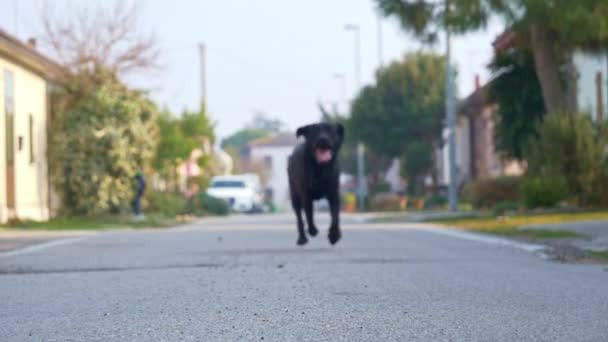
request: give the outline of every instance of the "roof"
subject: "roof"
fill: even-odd
[[[463,114],[469,116],[478,114],[484,106],[491,104],[488,94],[489,85],[492,83],[490,82],[477,89],[466,98],[461,101],[458,105],[459,114]]]
[[[66,72],[64,68],[54,61],[40,53],[36,50],[0,28],[0,56],[24,67],[40,75],[48,80],[60,80]]]
[[[250,148],[259,147],[292,147],[298,144],[298,140],[294,132],[284,132],[268,137],[261,138],[250,142],[249,145]]]

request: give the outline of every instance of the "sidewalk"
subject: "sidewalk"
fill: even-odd
[[[578,238],[558,240],[555,241],[558,245],[571,247],[589,251],[601,252],[608,251],[608,220],[600,220],[596,221],[583,221],[566,223],[539,225],[532,225],[521,227],[524,229],[546,230],[557,231],[568,231],[575,232],[585,237],[582,238]]]

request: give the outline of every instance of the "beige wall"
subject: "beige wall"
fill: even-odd
[[[6,221],[9,213],[6,207],[6,150],[5,141],[6,137],[5,122],[4,87],[4,70],[9,70],[13,72],[15,97],[15,125],[14,129],[15,139],[15,198],[16,216],[21,219],[44,220],[48,219],[49,214],[48,205],[48,190],[46,144],[47,104],[47,84],[43,78],[18,65],[0,57],[0,222]],[[33,131],[34,161],[30,162],[30,146],[29,119],[30,113],[33,117]],[[23,140],[21,150],[18,149],[18,140],[21,136]]]

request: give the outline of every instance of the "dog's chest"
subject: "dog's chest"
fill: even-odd
[[[331,173],[321,172],[314,172],[310,175],[309,182],[309,186],[310,192],[312,196],[315,200],[320,199],[326,196],[330,189],[333,184],[332,178],[333,178]]]

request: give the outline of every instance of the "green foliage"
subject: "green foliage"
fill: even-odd
[[[248,143],[254,140],[266,137],[270,135],[270,132],[259,128],[251,129],[246,128],[241,130],[222,140],[221,145],[222,149],[232,149],[238,153],[243,153],[247,147]]]
[[[565,177],[567,184],[567,188],[572,198],[577,199],[581,205],[594,205],[597,200],[597,191],[605,191],[599,189],[606,189],[605,181],[607,156],[605,148],[608,140],[604,130],[594,126],[587,114],[564,114],[558,115],[552,115],[546,118],[539,128],[539,138],[530,140],[523,152],[528,164],[528,172],[531,176],[544,177]]]
[[[431,146],[426,142],[411,142],[406,146],[404,155],[402,159],[402,177],[409,179],[409,189],[411,194],[421,194],[424,183],[424,177],[433,166],[433,157],[432,159],[433,152]]]
[[[370,174],[382,174],[394,158],[401,158],[406,154],[404,159],[410,159],[408,176],[415,178],[422,174],[428,174],[432,169],[433,162],[427,159],[433,153],[426,153],[439,141],[444,108],[445,80],[445,61],[443,57],[428,53],[419,52],[406,55],[402,61],[393,63],[377,72],[375,84],[364,87],[353,103],[351,115],[345,124],[348,139],[352,142],[352,164],[356,163],[354,142],[364,142],[367,148],[366,159]],[[423,150],[424,154],[417,154]]]
[[[523,147],[528,139],[536,135],[536,127],[543,117],[545,110],[541,88],[536,74],[533,56],[527,50],[517,50],[495,56],[491,66],[493,73],[498,76],[489,84],[489,98],[498,104],[497,121],[495,129],[496,139],[496,150],[507,156],[518,159],[523,159]]]
[[[520,209],[520,205],[518,201],[501,201],[503,202],[499,202],[494,206],[493,211],[493,215],[496,216],[502,216],[506,214],[516,212]]]
[[[174,217],[184,213],[187,202],[183,195],[176,193],[150,190],[145,193],[145,204],[144,210],[147,212],[152,212],[161,213],[168,217]]]
[[[354,102],[349,127],[354,139],[364,141],[373,153],[384,157],[388,160],[401,156],[407,144],[422,141],[430,143],[435,141],[440,137],[441,123],[444,111],[445,79],[445,58],[432,54],[419,52],[406,55],[403,61],[395,62],[379,71],[376,76],[376,85],[365,86]]]
[[[203,192],[201,192],[199,197],[200,201],[201,208],[205,213],[210,214],[223,216],[228,214],[230,209],[228,205],[224,200],[212,197]]]
[[[549,1],[529,0],[449,0],[450,12],[446,11],[445,1],[423,0],[376,0],[377,6],[384,15],[396,17],[404,30],[412,33],[423,41],[435,41],[443,30],[448,27],[455,33],[465,33],[485,28],[491,16],[497,15],[505,19],[507,23],[521,30],[527,30],[532,24],[539,23],[544,24],[560,44],[566,44],[570,47],[578,47],[597,48],[608,40],[608,30],[597,29],[608,25],[608,4],[603,0],[572,1],[568,0]]]
[[[524,180],[521,184],[525,207],[530,208],[550,208],[554,207],[562,201],[566,199],[568,195],[568,185],[565,177],[559,176],[546,176],[542,177],[531,177]]]
[[[396,17],[403,29],[414,34],[419,39],[426,42],[436,42],[438,37],[448,28],[456,34],[460,34],[485,28],[490,17],[500,17],[507,23],[507,27],[516,31],[518,35],[518,44],[532,48],[543,93],[543,99],[548,111],[553,112],[573,107],[568,99],[567,87],[559,82],[561,77],[564,84],[568,78],[560,66],[568,63],[572,52],[576,49],[592,50],[597,52],[604,51],[608,40],[608,2],[601,0],[572,1],[568,0],[547,1],[537,0],[454,0],[446,1],[424,0],[375,0],[383,15]]]
[[[156,106],[142,94],[128,89],[111,74],[100,70],[76,75],[57,97],[58,106],[52,121],[49,136],[49,155],[51,179],[62,201],[65,214],[90,215],[117,211],[128,206],[133,196],[133,178],[137,171],[145,169],[153,159],[158,140],[157,111]]]
[[[448,198],[444,196],[440,195],[434,195],[429,197],[429,198],[425,200],[425,209],[433,209],[444,208],[448,203]]]
[[[513,202],[517,201],[522,197],[519,190],[520,178],[518,177],[510,177],[506,176],[489,179],[482,179],[471,182],[466,185],[463,191],[463,200],[470,203],[476,208],[491,208],[502,202]]]
[[[198,112],[183,111],[180,117],[175,117],[167,111],[162,112],[158,120],[158,124],[160,128],[160,141],[154,165],[157,170],[163,169],[168,162],[173,166],[177,159],[184,160],[188,158],[193,150],[198,149],[202,149],[206,140],[210,145],[215,141],[214,126],[204,108],[203,105]],[[201,158],[198,164],[203,168],[207,166],[208,159]]]

